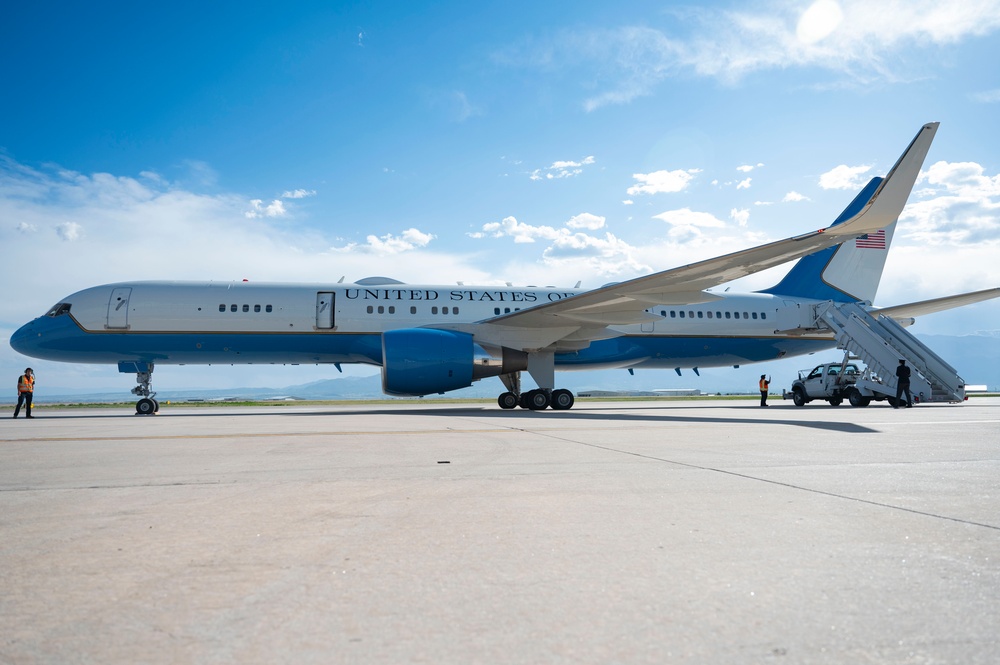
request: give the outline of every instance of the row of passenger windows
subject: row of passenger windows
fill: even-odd
[[[230,312],[236,312],[240,311],[240,306],[236,304],[232,304],[228,307]],[[254,312],[262,312],[262,305],[256,304],[252,306]],[[250,312],[251,305],[247,304],[242,304],[242,312]],[[227,304],[219,304],[219,312],[227,312]],[[264,306],[264,311],[269,313],[273,311],[272,305],[269,304]]]
[[[746,312],[714,311],[672,310],[668,312],[670,318],[697,318],[738,319],[766,319],[766,313],[762,312]],[[665,317],[668,315],[666,310],[661,310],[660,314]]]
[[[395,314],[396,310],[395,306],[376,306],[369,305],[366,310],[368,314],[378,313],[379,314]],[[442,314],[447,315],[451,314],[455,315],[459,314],[459,309],[457,306],[453,307],[440,307],[434,306],[429,309],[432,315]],[[417,307],[412,305],[409,309],[410,314],[417,314]]]
[[[433,315],[443,314],[444,315],[455,315],[459,314],[459,307],[455,306],[451,307],[442,307],[432,306],[429,311]],[[379,313],[377,314],[395,314],[397,309],[393,306],[374,306],[370,305],[367,308],[367,314]],[[501,313],[508,314],[514,311],[520,311],[520,308],[501,308],[497,307],[493,309],[495,315],[500,315]],[[410,314],[416,314],[418,308],[412,305],[409,309]]]

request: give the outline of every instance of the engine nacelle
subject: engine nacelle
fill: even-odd
[[[490,352],[474,342],[472,335],[453,331],[417,328],[387,331],[382,334],[382,387],[386,394],[404,396],[419,396],[436,393],[442,393],[467,387],[481,378],[527,369],[527,353],[504,348]]]

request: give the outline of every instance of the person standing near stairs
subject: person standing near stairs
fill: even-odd
[[[904,359],[900,359],[895,373],[897,378],[897,383],[895,403],[893,404],[893,408],[899,407],[901,397],[904,392],[907,398],[906,408],[912,407],[913,399],[910,390],[910,381],[911,371]]]

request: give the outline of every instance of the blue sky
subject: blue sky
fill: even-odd
[[[819,228],[835,218],[869,177],[885,174],[923,122],[943,123],[897,233],[876,304],[888,305],[1000,285],[1000,72],[1000,1],[817,2],[640,2],[466,3],[305,2],[287,3],[12,3],[0,19],[0,271],[7,288],[0,306],[0,333],[3,337],[74,290],[101,283],[141,279],[187,279],[330,282],[382,274],[409,282],[550,284],[595,286]],[[156,387],[285,385],[334,375],[329,368],[162,368],[157,368]],[[1000,303],[995,301],[920,319],[913,332],[953,334],[1000,330]],[[112,369],[30,361],[50,385],[132,386]],[[5,344],[0,347],[0,374],[16,377],[26,362]],[[781,276],[770,271],[732,288],[766,288]]]

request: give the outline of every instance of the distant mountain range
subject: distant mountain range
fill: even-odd
[[[830,351],[820,354],[732,368],[703,369],[698,374],[684,369],[681,374],[668,370],[636,370],[633,374],[621,369],[557,373],[557,385],[577,393],[588,390],[627,391],[650,391],[660,389],[699,389],[702,393],[755,394],[760,373],[772,376],[772,393],[780,394],[782,388],[789,388],[799,369],[808,369],[820,363],[841,358],[843,352]],[[253,387],[230,389],[160,391],[156,397],[161,401],[283,400],[342,400],[383,398],[380,375],[364,377],[342,377],[277,388]],[[986,385],[989,391],[1000,391],[1000,331],[963,336],[921,335],[916,336],[953,366],[969,385]],[[39,403],[68,402],[128,402],[134,399],[123,386],[121,391],[100,393],[52,388],[50,393],[37,395]],[[487,379],[465,389],[448,393],[444,397],[461,398],[494,398],[504,390],[499,380]],[[534,386],[525,372],[525,390]]]

